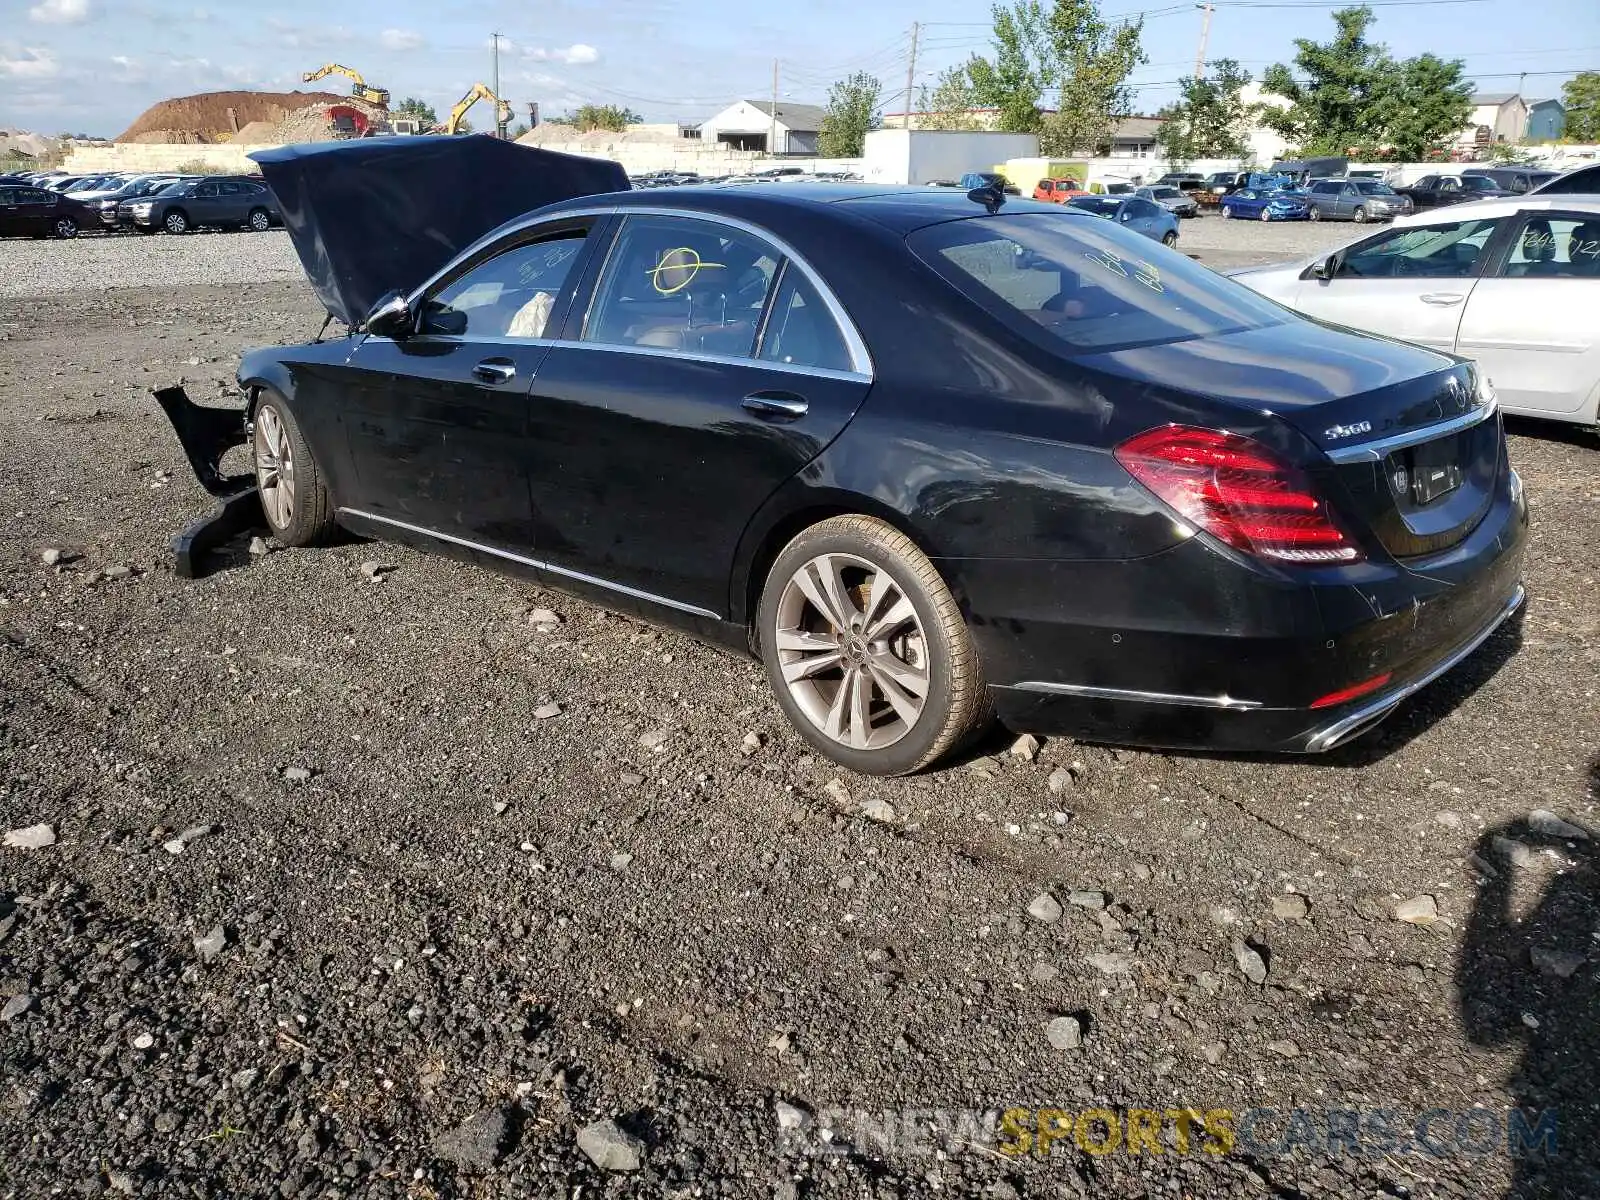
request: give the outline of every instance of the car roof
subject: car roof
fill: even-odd
[[[691,209],[760,221],[764,214],[780,220],[785,214],[816,213],[838,207],[902,233],[940,222],[984,215],[984,209],[959,188],[818,182],[803,188],[774,183],[751,184],[735,187],[693,186],[582,197],[547,207],[539,215],[555,215],[561,211],[599,207]],[[1004,214],[1023,212],[1060,214],[1063,207],[1008,195],[999,210]]]
[[[1557,210],[1572,211],[1600,216],[1600,195],[1527,194],[1514,196],[1496,197],[1454,205],[1441,209],[1428,209],[1396,218],[1394,223],[1398,225],[1424,225],[1450,222],[1461,219],[1461,214],[1468,214],[1469,218],[1506,216],[1520,213]]]

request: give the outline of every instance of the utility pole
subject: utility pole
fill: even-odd
[[[914,21],[911,28],[911,37],[904,103],[905,117],[905,129],[910,130],[912,126],[912,99],[920,31],[920,24]]]
[[[497,31],[491,34],[492,48],[492,88],[495,98],[493,104],[495,128],[495,137],[503,139],[505,135],[500,98],[499,48],[498,44],[501,36]]]
[[[1214,6],[1209,0],[1204,3],[1194,5],[1203,11],[1203,20],[1195,66],[1195,79],[1202,79],[1204,75],[1204,66],[1210,26]]]
[[[769,158],[775,158],[778,152],[777,147],[777,138],[779,83],[779,60],[775,57],[773,64],[771,115],[767,148]]]

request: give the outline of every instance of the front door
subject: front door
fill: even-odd
[[[1571,416],[1590,403],[1600,385],[1600,218],[1593,214],[1549,212],[1524,213],[1505,250],[1473,291],[1464,311],[1457,343],[1458,352],[1479,361],[1504,406],[1511,411],[1544,416]],[[1594,420],[1592,407],[1584,419]]]
[[[1378,332],[1448,352],[1454,351],[1458,324],[1486,259],[1486,248],[1503,219],[1482,218],[1389,229],[1338,254],[1336,272],[1331,279],[1306,278],[1298,285],[1295,306],[1308,315],[1360,329]]]
[[[640,214],[624,218],[586,311],[569,318],[568,339],[554,347],[537,372],[530,403],[530,477],[540,562],[554,573],[600,580],[618,594],[722,616],[728,612],[728,583],[735,550],[749,520],[774,491],[811,461],[843,430],[870,387],[870,365],[857,337],[810,269],[752,230],[700,217]]]
[[[354,497],[345,505],[380,521],[492,549],[529,552],[536,543],[528,492],[528,392],[569,301],[590,222],[584,220],[526,231],[486,250],[419,298],[415,313],[416,333],[395,339],[368,335],[339,374],[356,474]]]

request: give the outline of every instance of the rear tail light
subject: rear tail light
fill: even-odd
[[[1331,519],[1324,504],[1302,472],[1280,460],[1268,447],[1243,435],[1174,424],[1145,432],[1116,448],[1115,457],[1137,480],[1188,521],[1236,549],[1277,562],[1309,565],[1359,562],[1365,555]]]

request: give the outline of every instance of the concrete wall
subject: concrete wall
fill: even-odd
[[[249,152],[267,148],[259,145],[207,144],[119,144],[102,147],[86,147],[73,150],[62,166],[72,174],[103,172],[160,172],[173,170],[181,165],[199,162],[220,172],[233,173],[251,173],[259,169],[246,156]]]

